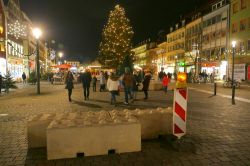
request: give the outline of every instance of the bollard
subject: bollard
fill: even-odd
[[[233,82],[232,91],[232,105],[235,105],[235,84]]]
[[[214,83],[214,96],[216,96],[217,92],[217,83]]]

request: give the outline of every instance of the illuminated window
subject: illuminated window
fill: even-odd
[[[239,12],[238,11],[238,3],[237,2],[233,4],[233,13]]]
[[[246,0],[241,0],[241,9],[245,9],[247,5],[247,4]]]
[[[238,23],[233,23],[232,26],[232,33],[234,33],[238,31],[237,24]]]
[[[242,31],[246,30],[246,26],[247,22],[246,24],[246,19],[242,20],[240,22],[240,31]]]

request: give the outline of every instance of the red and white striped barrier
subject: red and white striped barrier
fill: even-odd
[[[179,138],[179,139],[184,135],[186,134],[186,128],[187,110],[187,99],[188,93],[187,88],[184,88],[180,89],[175,89],[174,94],[173,114],[173,134]]]

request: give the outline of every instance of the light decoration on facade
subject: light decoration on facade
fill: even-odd
[[[8,26],[8,33],[9,35],[13,35],[16,39],[18,39],[22,37],[26,37],[27,36],[26,31],[26,26],[21,24],[17,19],[14,23],[9,23]]]

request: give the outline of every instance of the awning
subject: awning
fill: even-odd
[[[62,64],[60,65],[52,66],[50,67],[58,68],[62,68],[67,69],[72,67],[72,65],[66,64]]]

